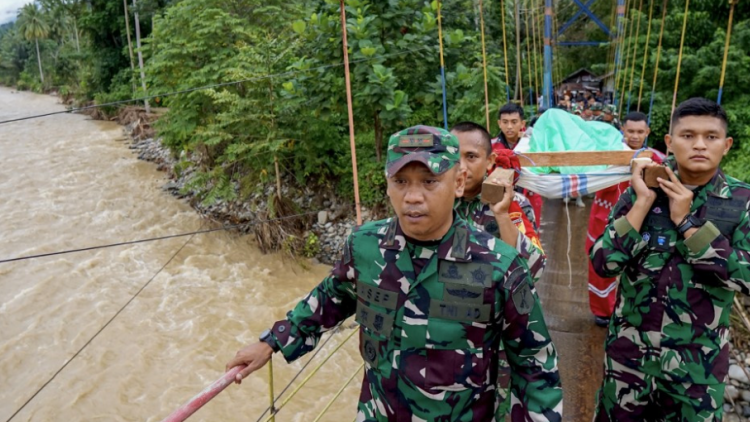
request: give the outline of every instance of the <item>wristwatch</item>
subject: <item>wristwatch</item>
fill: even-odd
[[[278,352],[280,349],[277,343],[272,335],[272,333],[271,329],[265,329],[261,334],[259,338],[260,342],[264,342],[267,344],[272,348],[273,352]]]
[[[683,236],[690,228],[700,228],[704,223],[699,218],[692,214],[688,214],[677,227],[677,231]]]

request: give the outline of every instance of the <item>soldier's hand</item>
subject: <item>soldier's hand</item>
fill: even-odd
[[[246,365],[246,367],[236,375],[234,383],[241,384],[241,381],[252,373],[261,368],[269,361],[273,353],[273,349],[265,342],[258,342],[244,347],[238,351],[233,359],[226,364],[226,372],[237,366]]]
[[[499,179],[495,179],[491,182],[504,187],[504,194],[503,199],[499,202],[490,205],[491,210],[495,216],[499,215],[503,215],[508,213],[509,209],[515,195],[513,188],[513,185],[505,181],[500,181]]]
[[[665,167],[670,179],[668,180],[657,178],[661,188],[669,198],[670,214],[671,220],[678,226],[690,212],[691,207],[694,195],[692,191],[687,188],[682,184],[674,173],[671,168]]]
[[[643,178],[644,169],[658,165],[652,161],[639,161],[635,160],[632,170],[631,185],[637,196],[636,201],[644,201],[644,203],[650,207],[656,199],[656,193],[648,188]]]

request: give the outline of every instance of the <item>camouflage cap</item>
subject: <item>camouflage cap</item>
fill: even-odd
[[[601,111],[603,108],[602,104],[598,102],[596,102],[591,106],[591,110],[594,111]]]
[[[459,142],[456,136],[446,130],[434,127],[420,125],[405,129],[394,134],[389,138],[385,169],[387,177],[391,177],[407,164],[413,162],[419,162],[425,165],[435,174],[441,174],[450,169],[460,161],[459,149]]]
[[[612,105],[606,105],[603,110],[605,114],[610,114],[614,115],[615,113],[615,107]]]

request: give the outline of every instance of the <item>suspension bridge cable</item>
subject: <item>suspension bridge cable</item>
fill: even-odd
[[[510,102],[509,75],[508,54],[505,20],[506,11],[504,5],[504,1],[500,0],[502,30],[503,38],[504,59],[505,67],[506,96],[507,102]]]
[[[275,406],[275,404],[293,384],[297,379],[311,363],[320,352],[324,349],[326,344],[333,338],[334,334],[340,330],[341,324],[340,324],[333,329],[329,330],[330,333],[324,342],[317,346],[315,351],[305,364],[303,366],[294,376],[285,387],[273,400],[273,405]],[[260,422],[263,418],[273,407],[269,405],[263,413],[259,417],[256,422]],[[274,406],[274,413],[276,410]]]
[[[686,0],[684,14],[682,30],[681,38],[678,56],[678,60],[676,72],[675,83],[673,92],[673,96],[672,105],[670,113],[670,129],[669,133],[671,133],[671,116],[676,106],[677,95],[679,86],[680,72],[683,53],[684,43],[686,31],[688,17],[689,5],[689,0]]]
[[[527,26],[529,25],[529,21],[531,22],[530,26],[531,30],[531,39],[532,43],[531,48],[532,53],[530,59],[534,67],[534,97],[532,103],[536,105],[537,111],[540,106],[537,100],[539,96],[539,71],[538,54],[536,38],[536,30],[535,17],[536,19],[534,0],[530,0],[530,17],[527,10]]]
[[[628,95],[627,102],[626,113],[630,111],[631,99],[631,93],[633,85],[634,73],[640,33],[641,13],[642,15],[643,0],[640,0],[638,10],[637,18],[636,35],[635,35],[633,51],[629,86],[627,91]]]
[[[479,10],[481,30],[482,59],[483,61],[483,72],[484,86],[485,106],[486,128],[489,132],[492,130],[490,124],[489,95],[488,91],[487,68],[487,59],[485,39],[484,16],[483,0],[479,0]]]
[[[621,114],[625,99],[625,93],[627,85],[627,75],[630,64],[630,55],[629,53],[631,45],[633,41],[633,34],[634,20],[633,16],[634,12],[633,8],[635,0],[632,0],[631,7],[628,11],[629,29],[627,35],[627,44],[623,51],[625,58],[625,64],[622,70],[621,84],[620,88],[621,94],[618,112]]]
[[[527,60],[526,58],[527,65],[529,84],[529,105],[533,106],[534,102],[532,97],[534,89],[534,81],[532,76],[533,68],[533,62],[531,58],[531,50],[529,34],[529,16],[528,11],[524,10],[524,20],[525,36],[524,43],[526,44]]]
[[[718,92],[717,102],[720,106],[722,97],[725,77],[725,73],[727,64],[732,28],[734,8],[738,0],[729,0],[730,6],[730,13],[729,15],[727,31],[725,43],[724,54],[720,79],[719,91]]]
[[[265,223],[290,219],[308,215],[312,215],[317,213],[317,211],[312,211],[308,212],[287,216],[232,225],[227,225],[220,228],[207,229],[184,233],[122,242],[60,251],[10,258],[0,260],[0,264],[19,261],[66,254],[102,249],[157,241],[215,232],[222,231]]]
[[[438,35],[439,45],[440,66],[441,78],[443,104],[443,119],[444,127],[447,131],[448,127],[448,124],[446,90],[445,71],[444,52],[443,46],[442,25],[441,0],[436,0],[437,6]]]
[[[90,339],[68,360],[18,409],[5,422],[9,422],[30,403],[33,399],[63,371],[93,340],[117,318],[128,305],[133,302],[146,287],[164,270],[195,236],[197,232],[192,234],[158,271],[143,285]]]
[[[314,68],[295,70],[233,81],[219,83],[176,91],[152,95],[144,97],[115,101],[101,104],[97,104],[60,111],[28,116],[0,121],[0,124],[3,124],[27,120],[61,114],[73,113],[103,107],[115,106],[125,104],[144,101],[149,99],[166,97],[226,86],[258,81],[278,77],[290,76],[301,73],[344,66],[344,62],[340,63],[319,66]],[[350,63],[357,63],[369,61],[406,54],[409,54],[429,49],[431,47],[423,47],[414,49],[350,61]]]
[[[617,105],[620,82],[622,71],[622,56],[624,52],[624,35],[626,35],[627,25],[626,19],[629,8],[629,0],[625,0],[625,8],[621,10],[618,0],[617,15],[618,15],[617,38],[615,73],[615,79],[613,95],[613,105]]]
[[[646,67],[648,56],[649,44],[652,24],[653,8],[655,0],[650,0],[650,4],[648,22],[647,35],[645,43],[644,52],[641,75],[639,86],[639,91],[637,107],[637,111],[640,112],[644,81]]]
[[[662,17],[661,24],[660,33],[657,46],[657,53],[656,60],[654,68],[654,73],[651,92],[650,97],[648,119],[648,123],[650,126],[651,121],[654,98],[657,79],[660,61],[660,57],[662,48],[662,44],[668,4],[668,0],[663,0],[662,9]]]

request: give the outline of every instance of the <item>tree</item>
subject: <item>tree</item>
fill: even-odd
[[[30,41],[33,40],[35,44],[41,83],[44,84],[44,77],[38,40],[48,36],[50,30],[49,26],[41,9],[39,9],[35,3],[25,4],[19,11],[18,20],[19,29],[25,38]]]

